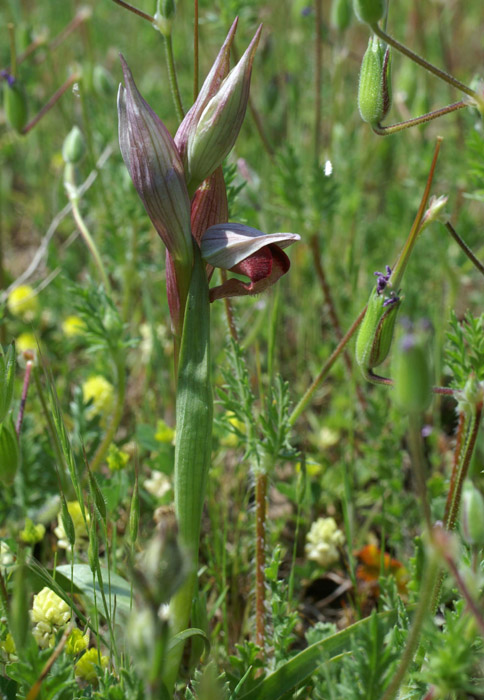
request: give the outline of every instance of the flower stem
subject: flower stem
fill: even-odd
[[[127,10],[148,21],[149,21],[152,25],[155,21],[154,17],[146,13],[131,5],[123,0],[112,0],[117,4]]]
[[[469,247],[463,240],[456,231],[452,225],[448,220],[445,224],[445,226],[453,238],[470,260],[480,273],[484,275],[484,266],[477,258]]]
[[[439,568],[437,559],[433,551],[430,556],[422,583],[419,600],[408,636],[404,650],[402,654],[398,668],[383,696],[381,700],[392,700],[396,695],[412,661],[419,641],[423,623],[428,612],[430,602],[432,597],[435,580],[438,574]]]
[[[93,258],[100,275],[103,284],[107,293],[111,294],[111,286],[99,252],[95,243],[79,210],[79,193],[75,181],[73,164],[67,163],[65,169],[65,185],[67,195],[72,207],[72,213],[78,228]]]
[[[333,352],[324,364],[320,371],[311,384],[292,412],[289,418],[290,425],[293,425],[310,402],[314,393],[329,373],[333,365],[341,354],[363,320],[368,306],[366,305],[360,312],[350,328],[340,341]]]
[[[465,412],[461,411],[459,415],[459,419],[456,440],[452,471],[450,479],[449,489],[446,502],[444,517],[444,522],[447,522],[449,515],[455,487],[455,482],[457,477],[463,441],[463,437],[465,432],[466,418]]]
[[[108,428],[95,454],[91,463],[91,469],[94,473],[99,467],[107,452],[110,445],[114,438],[122,417],[123,413],[126,388],[126,371],[123,351],[117,353],[117,357],[113,358],[115,362],[117,385],[117,395],[115,409]]]
[[[180,122],[182,121],[184,116],[184,112],[178,85],[174,60],[172,40],[171,35],[163,35],[165,51],[165,56],[167,67],[171,92],[177,116]]]
[[[462,92],[475,99],[479,98],[477,93],[469,87],[455,78],[451,75],[433,65],[385,32],[377,23],[370,26],[374,33],[387,43],[425,69]]]
[[[52,96],[48,101],[40,110],[37,114],[22,130],[22,134],[25,135],[35,127],[40,121],[50,110],[60,98],[69,88],[74,83],[80,78],[80,74],[74,73],[63,84]]]
[[[256,537],[255,557],[256,575],[256,644],[264,650],[265,641],[265,548],[266,542],[265,533],[266,529],[267,491],[267,475],[266,471],[261,471],[256,476],[255,497]]]
[[[381,136],[388,136],[406,129],[415,126],[428,122],[455,111],[470,106],[464,101],[460,101],[420,116],[413,118],[388,126],[379,125],[372,127],[375,133]]]

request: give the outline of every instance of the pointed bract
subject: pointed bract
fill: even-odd
[[[249,94],[252,65],[260,37],[261,28],[260,26],[246,51],[238,63],[223,81],[217,93],[210,99],[202,113],[195,128],[189,132],[187,146],[187,168],[188,172],[187,181],[189,192],[194,193],[198,186],[221,164],[232,148],[238,135],[245,115]]]
[[[187,160],[187,145],[189,134],[194,132],[202,114],[209,101],[218,91],[230,68],[230,51],[234,36],[237,28],[238,18],[236,18],[233,23],[212,67],[204,82],[200,91],[194,103],[185,116],[178,129],[174,139],[188,177]]]
[[[191,265],[193,253],[190,223],[190,205],[182,163],[173,139],[164,125],[140,94],[125,60],[121,57],[126,88],[120,85],[118,96],[119,138],[121,152],[136,189],[152,222],[174,260],[188,266]]]

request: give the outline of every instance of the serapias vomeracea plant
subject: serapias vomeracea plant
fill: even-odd
[[[192,562],[191,573],[171,601],[171,632],[174,637],[188,627],[193,596],[196,592],[196,574],[201,520],[207,474],[210,465],[213,403],[210,372],[209,303],[219,298],[258,293],[270,286],[289,269],[289,260],[282,249],[300,238],[297,234],[285,233],[265,234],[254,228],[228,222],[227,196],[221,164],[234,145],[246,112],[253,61],[261,33],[260,27],[237,65],[229,72],[230,50],[237,24],[235,20],[195,102],[182,121],[174,138],[140,94],[125,60],[121,57],[125,85],[119,88],[118,103],[120,149],[136,189],[155,228],[166,246],[166,273],[167,295],[175,337],[177,373],[176,439],[174,487],[176,515],[180,540]],[[167,655],[163,680],[169,692],[173,689],[184,645],[173,646]],[[209,290],[209,282],[215,266],[249,277],[249,283],[230,278]]]

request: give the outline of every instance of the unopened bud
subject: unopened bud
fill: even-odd
[[[20,464],[20,453],[18,441],[12,416],[10,414],[0,426],[0,481],[3,485],[8,486],[12,484]]]
[[[390,49],[385,47],[378,37],[374,36],[370,38],[368,46],[363,58],[360,72],[358,96],[358,105],[361,117],[366,122],[373,126],[379,124],[384,118],[390,109],[392,97],[391,90],[391,58]]]
[[[468,545],[473,545],[484,546],[484,499],[480,491],[470,481],[464,489],[462,500],[461,515],[461,526],[463,536]]]
[[[68,163],[76,164],[81,160],[84,153],[84,140],[81,132],[78,126],[76,124],[65,138],[62,148],[62,155],[65,162]]]
[[[103,66],[98,64],[93,68],[92,80],[94,89],[99,95],[108,97],[114,93],[115,87],[114,81],[110,73]]]
[[[340,33],[344,32],[350,25],[352,16],[351,0],[333,0],[331,8],[330,22],[332,27],[334,27]]]
[[[364,23],[371,24],[369,25],[375,24],[383,17],[385,9],[385,0],[353,0],[353,7],[356,15],[359,20]]]
[[[0,423],[4,420],[9,410],[12,401],[15,375],[16,356],[15,351],[15,347],[12,343],[5,352],[0,344]]]
[[[175,0],[158,0],[157,10],[154,17],[154,25],[160,32],[163,36],[168,37],[171,35],[174,16],[175,16],[176,8]]]
[[[21,133],[27,123],[28,112],[26,95],[22,85],[15,79],[8,76],[5,82],[4,93],[4,109],[7,122],[16,132]]]
[[[400,409],[409,414],[419,414],[424,412],[430,404],[432,383],[427,349],[428,341],[428,334],[423,332],[407,333],[400,338],[395,350],[393,359],[392,374],[394,381],[394,389],[393,396]]]

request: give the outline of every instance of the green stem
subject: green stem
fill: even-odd
[[[469,247],[458,234],[455,230],[451,223],[449,221],[444,224],[453,238],[480,273],[484,275],[484,266],[477,258]]]
[[[182,121],[184,116],[184,112],[180,95],[177,78],[174,60],[172,41],[171,35],[163,35],[165,51],[165,55],[168,72],[170,87],[176,113],[179,121]]]
[[[65,183],[67,195],[72,207],[72,213],[78,228],[93,258],[106,291],[109,295],[111,292],[111,286],[99,252],[95,243],[79,210],[79,198],[78,189],[75,182],[74,173],[74,168],[72,164],[67,163],[65,169]]]
[[[40,110],[37,114],[22,130],[22,134],[25,135],[35,127],[40,121],[52,108],[60,98],[71,86],[75,82],[79,80],[80,76],[77,74],[72,74],[56,92],[52,96],[44,106]]]
[[[460,101],[417,117],[413,118],[391,125],[385,126],[381,125],[373,126],[372,128],[375,133],[382,136],[388,136],[406,129],[415,126],[428,122],[455,111],[469,106],[465,101]]]
[[[90,465],[94,473],[99,467],[107,452],[109,447],[115,436],[123,414],[126,389],[126,371],[123,351],[117,353],[117,357],[114,358],[116,370],[117,388],[117,397],[114,412],[111,421],[102,441],[97,450]]]
[[[377,23],[370,26],[374,33],[387,43],[425,69],[451,85],[457,89],[475,99],[479,100],[478,94],[469,87],[458,80],[448,73],[440,69],[433,65],[385,32]]]
[[[366,304],[347,332],[343,337],[333,352],[324,364],[320,371],[296,406],[293,410],[289,418],[290,425],[293,425],[311,401],[314,393],[329,373],[333,365],[341,354],[351,338],[355,333],[362,321],[366,313],[367,306]]]
[[[429,611],[429,607],[432,597],[435,580],[438,574],[439,568],[435,554],[432,551],[422,583],[419,600],[408,636],[404,650],[402,654],[398,668],[383,696],[381,700],[392,700],[396,695],[412,661],[420,638],[423,623]]]

